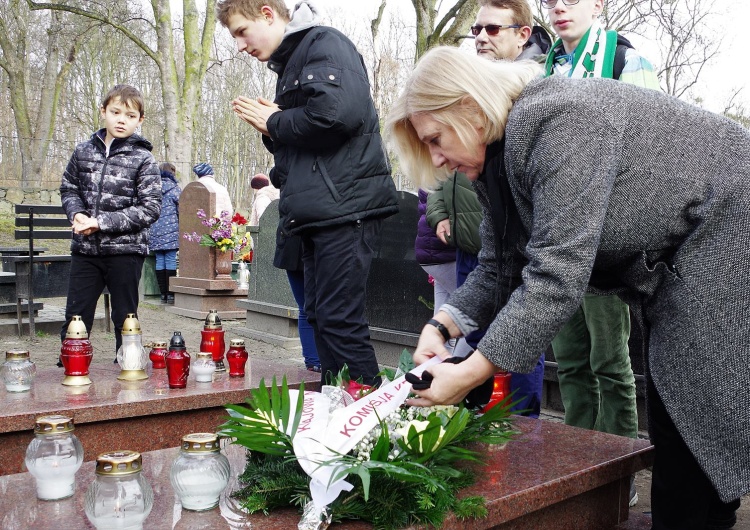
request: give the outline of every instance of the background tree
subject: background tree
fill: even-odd
[[[146,19],[139,5],[126,2],[101,4],[87,8],[62,2],[58,3],[38,2],[27,0],[31,10],[63,11],[106,24],[120,32],[145,53],[158,66],[165,125],[163,134],[166,157],[175,163],[183,185],[189,181],[193,149],[195,122],[201,101],[202,87],[209,61],[216,24],[215,13],[215,0],[206,0],[206,9],[202,16],[198,11],[195,0],[182,0],[182,48],[177,47],[170,0],[150,0],[152,18]]]
[[[58,106],[62,89],[76,55],[76,51],[86,30],[72,27],[62,13],[54,13],[44,16],[31,14],[25,4],[19,0],[10,0],[0,12],[0,65],[7,77],[8,103],[13,112],[18,149],[21,159],[12,165],[17,168],[16,174],[20,174],[20,186],[25,189],[39,184],[56,123]],[[4,157],[4,163],[10,162]]]
[[[427,51],[434,46],[443,45],[459,45],[469,32],[469,28],[473,23],[479,8],[477,0],[457,0],[437,22],[439,8],[442,3],[437,0],[412,0],[416,16],[416,45],[415,62]]]

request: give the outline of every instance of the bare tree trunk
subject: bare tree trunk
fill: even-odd
[[[474,21],[479,8],[477,0],[457,0],[440,21],[436,23],[438,12],[436,5],[438,0],[412,0],[416,15],[416,45],[415,62],[430,48],[440,45],[458,45],[467,36],[470,26]]]

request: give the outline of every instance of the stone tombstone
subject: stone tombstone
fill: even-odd
[[[414,247],[419,216],[418,211],[418,199],[416,195],[403,191],[399,193],[399,213],[386,218],[383,222],[378,249],[373,259],[367,285],[366,314],[371,327],[414,333],[420,333],[426,322],[433,314],[433,310],[425,304],[434,304],[434,294],[433,287],[428,281],[428,276],[416,261]]]
[[[215,257],[210,247],[201,246],[184,238],[184,234],[196,232],[200,235],[206,232],[206,228],[196,214],[199,209],[203,209],[208,217],[214,216],[214,193],[209,190],[200,182],[191,182],[185,186],[180,196],[179,207],[179,276],[185,278],[193,278],[211,280],[215,279]]]
[[[288,281],[286,271],[274,267],[273,263],[276,246],[276,235],[279,218],[278,205],[280,200],[274,200],[266,209],[260,219],[258,233],[253,235],[254,241],[253,263],[252,267],[250,292],[256,296],[248,296],[256,300],[272,304],[291,307],[296,309],[297,305],[292,294]]]

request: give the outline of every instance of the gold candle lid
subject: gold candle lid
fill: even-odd
[[[85,324],[82,320],[81,316],[75,314],[72,318],[68,326],[66,333],[66,338],[77,338],[88,339],[88,332],[86,328]]]
[[[214,329],[218,330],[222,329],[222,323],[220,318],[216,309],[211,309],[205,320],[204,327],[205,330],[209,330]]]
[[[245,340],[243,339],[231,339],[230,342],[230,347],[240,347],[240,346],[244,347],[245,345]]]
[[[152,343],[151,347],[154,348],[166,349],[168,346],[168,342],[166,341],[156,341]]]
[[[98,475],[115,476],[122,476],[137,473],[142,470],[142,457],[140,453],[134,451],[124,450],[119,450],[100,454],[97,456],[95,473]]]
[[[196,358],[199,359],[212,359],[212,353],[208,352],[198,352]]]
[[[217,434],[211,433],[192,433],[182,437],[182,450],[188,452],[194,452],[198,453],[203,452],[220,452],[220,447]]]
[[[140,325],[134,313],[128,313],[122,327],[122,335],[141,335],[141,330]]]
[[[48,415],[48,416],[37,417],[34,429],[34,434],[51,435],[74,431],[74,425],[71,417],[62,415]]]
[[[30,356],[29,350],[19,349],[12,349],[7,351],[6,352],[6,360],[28,360]]]

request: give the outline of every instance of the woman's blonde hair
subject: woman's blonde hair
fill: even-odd
[[[432,188],[438,180],[444,180],[450,173],[450,168],[435,168],[432,163],[428,147],[421,142],[410,121],[414,114],[427,113],[435,120],[454,129],[461,143],[468,148],[473,137],[476,124],[480,125],[483,131],[482,142],[486,145],[502,138],[509,113],[515,100],[530,81],[542,75],[542,68],[537,64],[529,61],[513,62],[500,61],[494,62],[464,52],[452,47],[437,47],[426,53],[416,66],[407,82],[405,89],[392,106],[385,123],[385,137],[398,158],[403,172],[421,187]]]

